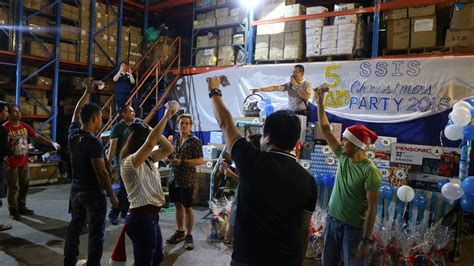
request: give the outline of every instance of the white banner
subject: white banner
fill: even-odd
[[[315,87],[325,82],[329,84],[330,90],[326,95],[325,104],[329,113],[348,119],[379,123],[394,123],[407,121],[435,114],[450,108],[458,100],[474,95],[474,56],[468,56],[458,57],[448,56],[435,58],[378,59],[374,60],[330,62],[304,63],[305,71],[305,78]],[[295,64],[280,64],[276,65],[258,65],[234,67],[198,75],[185,77],[178,86],[177,96],[182,103],[187,106],[197,122],[195,130],[203,131],[218,130],[208,96],[206,77],[217,75],[227,75],[231,85],[222,89],[224,101],[234,116],[243,116],[243,103],[246,96],[250,94],[250,90],[256,88],[283,84],[288,82]],[[284,108],[287,104],[287,92],[267,92],[260,94],[265,98],[269,98],[277,107]]]

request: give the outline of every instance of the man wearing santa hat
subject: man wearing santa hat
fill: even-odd
[[[338,166],[335,184],[328,206],[328,216],[326,224],[324,243],[325,248],[322,256],[323,266],[338,265],[342,260],[345,266],[364,265],[364,259],[369,255],[370,246],[373,242],[372,235],[377,212],[377,204],[381,180],[381,176],[373,162],[366,157],[365,148],[376,141],[378,135],[363,125],[356,125],[346,128],[343,134],[342,144],[332,133],[328,119],[324,109],[324,89],[320,85],[315,91],[318,101],[318,118],[320,129],[329,146],[338,158]]]

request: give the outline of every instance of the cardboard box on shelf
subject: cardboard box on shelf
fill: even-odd
[[[299,32],[303,30],[303,21],[296,21],[292,22],[285,22],[284,32],[294,32],[299,31]]]
[[[35,115],[44,116],[50,115],[51,106],[45,106],[47,110],[43,109],[41,106],[37,105],[35,107]]]
[[[306,14],[306,8],[304,5],[298,4],[294,4],[292,5],[288,5],[284,7],[284,17],[290,17],[304,15]]]
[[[324,41],[324,39],[321,43],[321,48],[323,49],[332,48],[336,48],[337,46],[337,42],[336,40],[332,41]]]
[[[270,48],[269,56],[269,60],[283,60],[284,58],[284,48]]]
[[[285,33],[279,33],[281,34],[270,35],[270,48],[278,48],[283,49],[285,45]]]
[[[298,46],[298,47],[303,45],[303,39],[302,32],[288,32],[284,34],[285,42],[285,47],[288,46]]]
[[[9,24],[9,15],[6,9],[1,8],[0,11],[0,25],[5,25]]]
[[[309,19],[311,20],[306,20],[305,25],[306,28],[321,27],[325,26],[326,22],[326,19]]]
[[[422,17],[431,16],[436,14],[436,5],[426,5],[428,6],[424,6],[412,7],[408,8],[408,16],[411,18],[418,17]]]
[[[407,18],[408,14],[408,12],[407,8],[402,8],[404,9],[387,10],[383,12],[383,18],[386,20],[393,20]]]
[[[352,50],[353,50],[355,45],[355,41],[353,38],[352,40],[350,39],[342,40],[338,39],[337,42],[337,47],[338,49],[345,48]],[[329,47],[324,47],[327,48],[331,48]]]
[[[307,35],[306,38],[306,43],[320,43],[322,40],[322,35],[310,35],[312,36]]]
[[[210,11],[206,13],[206,19],[212,18],[216,18],[216,13],[213,9],[213,11]]]
[[[256,49],[263,48],[267,48],[267,50],[270,46],[270,35],[257,35],[256,38]]]
[[[199,50],[196,54],[195,61],[195,65],[198,66],[211,66],[216,65],[217,61],[217,53],[216,48],[210,48],[206,49],[203,49]]]
[[[352,55],[354,51],[353,49],[355,48],[352,47],[337,47],[336,52],[336,54],[341,55]]]
[[[410,21],[409,17],[404,19],[393,20],[387,21],[387,49],[406,49],[410,47]]]
[[[245,34],[241,33],[237,33],[239,34],[234,34],[232,37],[232,44],[239,45],[244,45],[245,43]]]
[[[306,9],[306,13],[307,15],[312,14],[318,14],[326,12],[328,12],[328,8],[327,8],[323,6],[316,6],[312,7],[307,7]]]
[[[301,46],[295,46],[289,45],[291,46],[285,46],[284,51],[284,58],[285,60],[296,59],[301,59],[303,56],[303,47]]]
[[[446,34],[445,46],[449,47],[468,46],[474,46],[474,29],[470,29],[472,30],[448,30]]]
[[[269,3],[262,6],[260,14],[260,19],[270,19],[283,18],[285,15],[285,3]]]
[[[217,65],[220,66],[230,66],[235,65],[235,51],[233,46],[222,46],[224,47],[220,47],[218,51],[218,56]]]
[[[353,24],[357,23],[357,15],[353,14],[355,15],[336,16],[334,20],[334,25],[349,24]],[[353,3],[348,3],[346,4],[335,4],[334,7],[334,11],[337,11],[350,10],[358,8],[359,4]]]
[[[325,56],[328,55],[336,55],[337,53],[337,48],[333,47],[335,48],[327,48],[321,49],[321,55]]]
[[[337,32],[335,33],[329,32],[331,33],[324,33],[323,31],[322,37],[322,41],[336,41],[337,39]]]
[[[465,29],[474,29],[474,3],[470,4],[465,4],[463,8],[460,9],[454,8],[450,24],[450,29],[456,30]]]
[[[44,85],[48,86],[53,85],[53,81],[52,78],[43,76],[38,76],[37,80],[37,84],[40,85]]]
[[[321,49],[319,48],[308,48],[307,46],[306,53],[306,57],[311,57],[320,56],[321,54]]]
[[[322,34],[322,27],[314,27],[312,28],[306,28],[305,30],[306,36],[321,36]]]
[[[224,17],[228,17],[230,13],[230,9],[227,7],[225,8],[219,8],[215,10],[215,17],[218,18]]]
[[[285,23],[283,22],[279,23],[277,23],[265,25],[261,25],[257,26],[257,36],[260,35],[269,35],[283,33],[285,28]]]
[[[256,48],[255,51],[254,59],[257,60],[269,60],[269,47],[259,47],[261,48]]]
[[[419,17],[411,19],[411,31],[410,48],[414,48],[435,47],[436,45],[437,37],[436,16],[431,16],[427,17]]]
[[[338,28],[338,26],[337,25],[333,25],[331,26],[324,26],[323,29],[323,36],[326,32],[328,34],[332,33],[337,34]]]

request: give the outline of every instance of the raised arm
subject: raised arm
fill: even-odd
[[[128,72],[129,76],[129,77],[131,84],[135,84],[135,80],[131,71],[131,70]]]
[[[145,142],[138,151],[134,153],[132,159],[132,163],[134,167],[138,167],[145,162],[147,158],[151,155],[153,149],[158,142],[161,141],[161,144],[165,144],[161,149],[164,149],[163,154],[167,154],[164,157],[172,153],[174,149],[169,149],[171,145],[167,146],[166,143],[162,141],[162,134],[166,125],[167,121],[178,111],[172,108],[170,108],[165,111],[163,118],[159,122],[153,129],[147,138]]]
[[[324,94],[320,86],[314,90],[317,96],[317,98],[318,106],[317,104],[318,118],[319,126],[323,135],[324,138],[333,152],[335,152],[340,144],[340,143],[336,137],[332,132],[330,126],[330,124],[325,111],[324,104]]]
[[[237,138],[241,137],[240,133],[235,125],[231,114],[224,104],[221,93],[221,96],[217,95],[211,95],[211,102],[214,114],[219,126],[223,132],[224,137],[227,148],[230,153],[231,146]],[[211,93],[216,92],[220,92],[219,88],[220,86],[220,79],[217,77],[212,77],[208,79],[208,88]]]
[[[252,94],[259,92],[265,92],[280,91],[284,91],[285,89],[285,87],[281,85],[274,85],[276,86],[271,86],[259,88],[253,89],[250,90]]]
[[[92,78],[89,78],[84,81],[84,84],[86,88],[86,89],[84,93],[78,102],[75,108],[72,119],[72,122],[80,122],[80,111],[82,107],[86,104],[89,98],[90,94],[94,89],[94,86]]]
[[[115,82],[117,82],[119,79],[122,72],[122,68],[120,68],[120,70],[114,75],[113,80]]]

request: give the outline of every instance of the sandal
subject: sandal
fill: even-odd
[[[1,224],[0,225],[0,231],[6,231],[12,229],[12,226],[8,224],[7,225]]]

